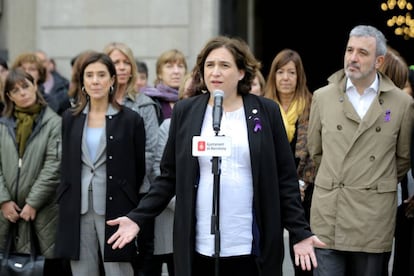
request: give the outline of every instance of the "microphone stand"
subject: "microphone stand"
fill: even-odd
[[[220,185],[221,163],[221,157],[213,156],[212,159],[212,172],[214,176],[213,191],[213,202],[212,206],[211,227],[211,234],[215,234],[214,247],[215,267],[215,276],[219,276],[219,268],[220,246],[220,234],[219,219],[219,215],[220,207],[219,209],[220,193]],[[216,133],[217,137],[219,129]]]

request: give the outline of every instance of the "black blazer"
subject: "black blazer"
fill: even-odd
[[[107,160],[106,165],[107,177],[106,210],[105,219],[109,220],[125,215],[138,205],[139,199],[139,191],[145,172],[145,131],[142,117],[130,109],[124,106],[118,113],[112,115],[106,114],[106,150]],[[63,114],[62,123],[62,149],[61,182],[57,190],[57,199],[59,206],[59,219],[57,235],[56,250],[57,257],[79,260],[80,244],[81,170],[81,153],[82,137],[86,116],[83,112],[75,117],[69,110]],[[105,261],[130,261],[136,251],[135,244],[131,243],[122,249],[113,250],[109,244],[105,243],[104,254]],[[119,227],[105,225],[105,242]]]
[[[253,254],[257,254],[257,259],[262,275],[282,275],[283,249],[283,231],[284,227],[289,230],[295,243],[312,235],[302,208],[295,163],[289,145],[279,109],[276,103],[268,99],[249,94],[243,97],[248,133],[254,191],[253,203],[255,224],[253,228]],[[147,219],[155,216],[163,210],[173,196],[176,195],[174,231],[174,246],[175,270],[176,275],[185,276],[192,276],[192,262],[195,250],[195,209],[196,195],[199,179],[199,165],[197,157],[192,157],[192,137],[200,135],[204,114],[211,94],[207,93],[177,102],[173,110],[169,135],[161,164],[161,174],[152,185],[147,196],[142,199],[138,207],[127,215],[141,226]],[[254,132],[255,118],[260,118],[262,130]]]

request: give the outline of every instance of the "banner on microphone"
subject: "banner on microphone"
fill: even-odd
[[[194,136],[192,140],[192,152],[193,156],[203,156],[222,157],[231,155],[231,138],[227,136],[211,136],[207,137],[201,136]]]

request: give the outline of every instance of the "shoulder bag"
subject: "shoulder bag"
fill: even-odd
[[[4,249],[4,252],[0,252],[0,276],[43,276],[43,274],[45,259],[39,252],[38,247],[38,241],[37,236],[35,232],[33,223],[34,222],[30,221],[30,238],[31,250],[30,254],[26,253],[17,253],[12,250],[13,246],[13,242],[16,236],[17,225],[13,222],[11,225]]]

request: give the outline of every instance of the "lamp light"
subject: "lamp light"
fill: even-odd
[[[413,4],[408,0],[386,0],[388,1],[382,2],[380,6],[382,11],[386,12],[390,11],[394,11],[395,14],[388,18],[386,22],[388,27],[394,28],[394,33],[399,36],[403,36],[406,40],[414,38],[414,20],[411,16],[411,12],[413,9]]]

